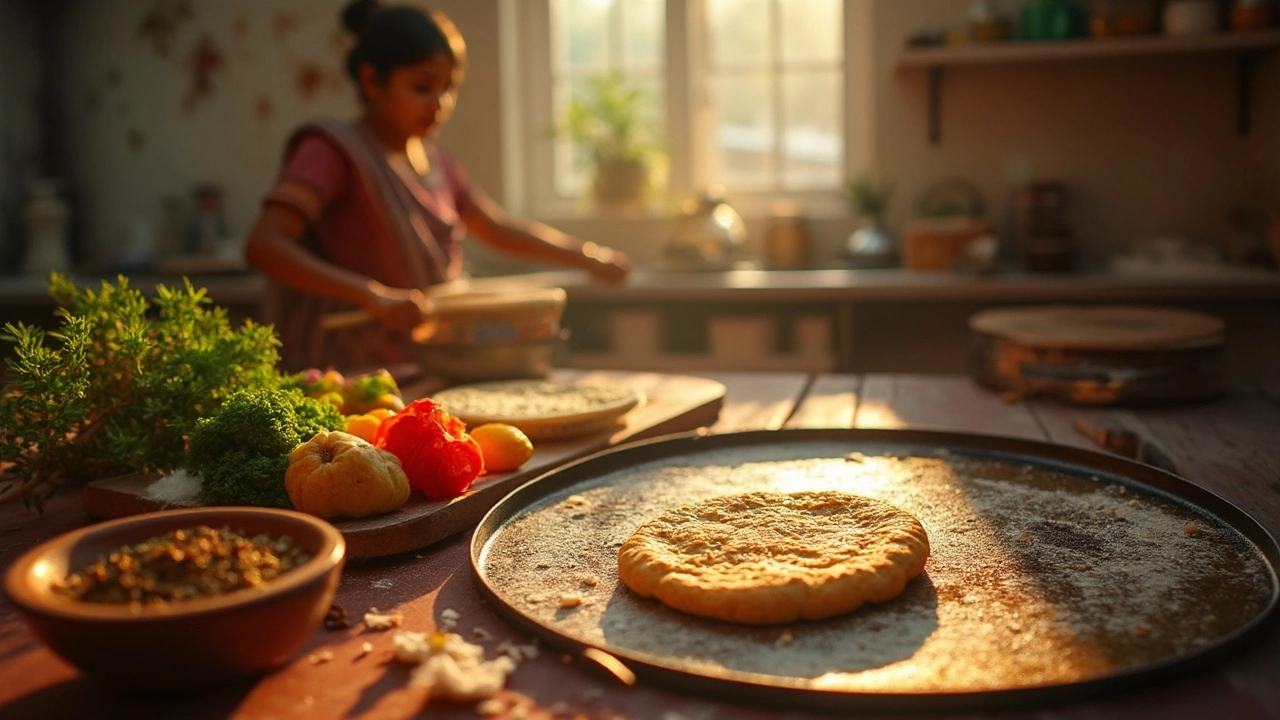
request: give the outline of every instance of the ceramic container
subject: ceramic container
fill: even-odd
[[[1220,28],[1220,10],[1217,2],[1213,0],[1171,0],[1164,6],[1163,17],[1163,29],[1166,36],[1189,36],[1211,34]]]
[[[687,199],[683,204],[663,253],[665,269],[673,271],[723,271],[732,269],[740,257],[746,238],[745,226],[740,216],[719,194],[713,187],[697,197]]]
[[[173,694],[266,672],[289,661],[318,628],[332,602],[343,568],[346,544],[338,529],[318,518],[294,511],[244,507],[213,507],[183,510],[169,510],[124,518],[89,526],[60,535],[27,551],[7,569],[3,592],[38,637],[59,656],[118,692],[153,695]],[[171,603],[137,606],[87,602],[56,595],[53,584],[108,553],[175,530],[197,526],[228,527],[247,536],[264,533],[276,537],[287,535],[312,556],[309,562],[261,586],[215,596]]]
[[[70,207],[60,194],[60,184],[57,180],[46,179],[32,183],[30,196],[23,210],[27,236],[27,251],[23,266],[24,271],[29,274],[47,276],[51,271],[66,272],[70,267],[67,247]]]

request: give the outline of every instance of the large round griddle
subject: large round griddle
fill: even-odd
[[[683,436],[628,446],[576,462],[529,482],[498,503],[476,528],[471,547],[474,575],[481,592],[508,621],[566,651],[603,650],[647,681],[702,694],[842,711],[999,708],[1122,689],[1220,661],[1250,640],[1272,619],[1280,591],[1275,570],[1280,550],[1267,530],[1233,504],[1167,472],[1110,455],[1026,440],[923,430],[786,430]],[[803,489],[839,489],[885,500],[919,517],[929,534],[932,554],[924,572],[896,599],[829,620],[762,627],[740,626],[688,616],[633,594],[617,577],[616,550],[639,524],[669,508],[711,496],[754,490],[791,491]],[[568,609],[561,598],[583,599]]]

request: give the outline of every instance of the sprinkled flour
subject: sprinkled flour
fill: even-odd
[[[185,469],[180,469],[163,476],[148,485],[143,495],[145,499],[158,503],[162,508],[177,507],[193,507],[199,504],[198,496],[202,485],[202,475],[188,473]]]
[[[1024,463],[971,458],[957,451],[898,457],[874,447],[851,462],[850,447],[833,442],[719,450],[649,463],[566,488],[511,520],[489,543],[484,558],[487,579],[505,601],[523,613],[575,639],[660,662],[681,662],[705,672],[756,674],[808,681],[812,686],[855,691],[957,692],[1067,683],[1136,668],[1191,652],[1247,623],[1264,608],[1277,583],[1255,546],[1214,516],[1121,478],[1059,473]],[[856,493],[887,501],[919,518],[929,534],[932,554],[925,571],[896,599],[829,620],[755,628],[690,617],[634,595],[618,579],[616,551],[638,525],[670,508],[712,496],[758,490],[777,492],[830,489]],[[566,608],[562,597],[579,595],[582,602]]]

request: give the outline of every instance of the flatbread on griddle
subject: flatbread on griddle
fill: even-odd
[[[886,502],[847,493],[824,491],[787,493],[758,492],[717,497],[673,509],[641,525],[620,548],[618,560],[620,577],[631,590],[644,597],[654,597],[671,608],[695,615],[745,624],[767,624],[826,618],[849,612],[866,602],[884,602],[900,594],[909,580],[922,572],[929,553],[928,537],[918,519]]]

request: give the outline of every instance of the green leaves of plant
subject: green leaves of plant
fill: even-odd
[[[0,396],[0,462],[26,491],[60,477],[81,481],[118,473],[171,471],[183,465],[188,435],[201,417],[212,416],[231,393],[244,388],[275,388],[284,380],[276,370],[279,342],[271,328],[248,321],[238,328],[232,328],[225,309],[212,306],[206,292],[185,280],[181,287],[158,286],[152,301],[130,286],[124,276],[97,289],[77,288],[72,280],[55,273],[50,277],[49,293],[58,303],[59,328],[50,332],[19,324],[6,325],[0,339],[15,346],[6,363],[6,384]]]

